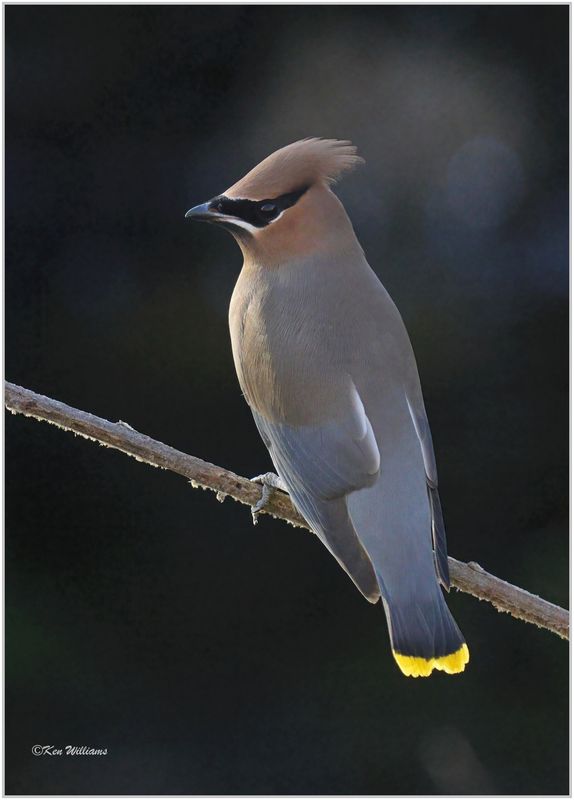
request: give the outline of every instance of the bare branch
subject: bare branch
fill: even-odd
[[[262,488],[249,480],[222,468],[181,452],[136,431],[124,422],[113,423],[13,384],[6,383],[5,404],[9,411],[47,422],[101,444],[121,451],[144,463],[174,472],[187,478],[193,486],[215,491],[221,502],[228,496],[251,507],[260,499]],[[464,563],[448,557],[452,584],[461,591],[488,602],[498,609],[524,621],[546,629],[565,639],[569,639],[569,613],[564,609],[488,573],[474,562]],[[300,527],[309,527],[292,505],[288,495],[279,491],[273,491],[264,512]]]

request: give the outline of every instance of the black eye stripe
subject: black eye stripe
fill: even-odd
[[[280,197],[258,201],[228,198],[223,195],[212,200],[209,207],[214,210],[226,215],[238,218],[256,227],[262,228],[269,224],[286,209],[293,206],[307,190],[308,186],[293,192],[285,194]]]

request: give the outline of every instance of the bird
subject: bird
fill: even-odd
[[[469,648],[449,610],[441,586],[448,591],[450,583],[445,529],[439,496],[436,461],[416,363],[410,339],[398,309],[367,260],[344,207],[332,188],[344,174],[364,162],[350,141],[314,137],[297,141],[273,152],[224,192],[186,212],[185,219],[213,223],[232,233],[243,254],[243,265],[230,300],[229,321],[233,357],[239,383],[279,478],[297,510],[369,602],[383,602],[394,659],[404,676],[427,677],[435,670],[451,674],[463,672],[469,660]]]

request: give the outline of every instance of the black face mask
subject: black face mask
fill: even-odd
[[[303,195],[307,191],[308,186],[276,198],[257,201],[245,199],[237,199],[229,198],[224,195],[214,198],[209,205],[209,209],[244,221],[258,228],[263,228],[275,219],[286,209],[293,206]]]

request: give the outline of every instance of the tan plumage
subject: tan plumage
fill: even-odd
[[[383,600],[396,662],[405,674],[424,677],[436,669],[451,673],[463,671],[469,652],[440,592],[439,582],[448,587],[448,567],[433,448],[413,352],[398,310],[367,262],[343,206],[330,188],[338,177],[361,162],[351,143],[308,138],[275,152],[215,200],[192,209],[187,216],[222,224],[234,235],[244,254],[244,264],[232,297],[229,319],[234,359],[241,387],[275,466],[298,510],[369,601]]]
[[[333,184],[345,173],[364,163],[363,159],[356,154],[356,148],[350,142],[329,139],[309,138],[289,145],[278,150],[266,158],[224,193],[230,197],[262,200],[275,197],[295,190],[303,186],[311,186],[318,183]]]

